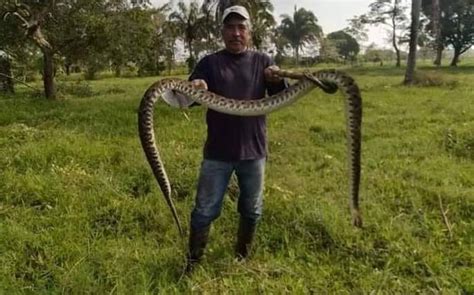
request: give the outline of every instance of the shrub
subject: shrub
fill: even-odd
[[[424,87],[443,86],[447,86],[448,87],[453,88],[457,86],[458,82],[452,79],[448,78],[447,78],[442,74],[440,72],[432,71],[417,71],[415,74],[414,81],[414,85],[416,85]]]
[[[92,89],[91,85],[87,82],[83,80],[78,80],[74,82],[61,82],[57,83],[57,92],[62,95],[70,95],[78,97],[90,97],[96,94],[94,92]]]

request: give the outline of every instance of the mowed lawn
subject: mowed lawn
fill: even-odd
[[[268,115],[269,152],[265,190],[265,211],[258,231],[254,256],[247,262],[236,262],[233,251],[238,217],[235,200],[239,193],[235,181],[231,184],[221,216],[214,225],[205,261],[191,277],[181,277],[187,244],[186,238],[181,238],[142,152],[137,133],[137,107],[146,88],[158,78],[104,79],[92,82],[63,81],[59,84],[64,99],[52,102],[34,95],[33,90],[19,86],[16,96],[0,97],[0,294],[150,294],[195,293],[389,294],[474,294],[474,68],[443,69],[423,68],[429,79],[442,80],[443,85],[430,87],[402,87],[403,70],[374,67],[347,69],[360,85],[364,103],[361,200],[365,228],[357,229],[350,225],[344,113],[342,97],[315,90],[290,107]],[[184,111],[170,108],[160,101],[155,108],[155,132],[173,188],[176,207],[187,231],[205,135],[204,109],[199,107]]]

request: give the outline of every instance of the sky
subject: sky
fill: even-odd
[[[282,14],[287,14],[292,15],[295,5],[299,8],[304,8],[313,12],[318,19],[318,23],[322,27],[325,34],[326,34],[343,29],[348,25],[347,20],[356,15],[360,15],[368,12],[370,3],[374,2],[374,0],[288,0],[271,0],[274,5],[274,10],[273,14],[278,21]],[[363,44],[366,45],[374,42],[381,47],[387,47],[389,46],[386,41],[386,34],[383,28],[377,27],[369,29],[369,40]],[[168,2],[167,0],[152,0],[151,2],[157,6],[162,5]],[[183,0],[189,3],[189,0]]]

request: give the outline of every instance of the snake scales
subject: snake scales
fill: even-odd
[[[243,116],[251,116],[265,114],[279,109],[292,103],[305,94],[318,86],[328,93],[333,93],[339,88],[343,93],[345,100],[346,129],[349,167],[349,200],[353,226],[362,227],[362,221],[359,206],[361,139],[362,103],[359,88],[353,79],[345,73],[334,70],[323,70],[312,73],[298,73],[280,70],[276,72],[279,76],[299,79],[300,80],[279,94],[256,100],[238,100],[226,98],[205,90],[194,88],[190,82],[178,79],[164,79],[155,83],[148,88],[142,99],[139,107],[138,118],[139,135],[143,149],[155,177],[176,222],[179,232],[183,235],[183,230],[180,224],[178,216],[171,197],[171,187],[156,144],[153,125],[154,104],[165,92],[170,90],[180,93],[201,104],[211,109],[224,113]]]

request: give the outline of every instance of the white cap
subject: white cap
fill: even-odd
[[[234,13],[239,15],[245,19],[245,20],[249,20],[250,18],[250,16],[246,8],[242,6],[238,5],[233,6],[229,7],[223,11],[222,19],[223,23],[224,21],[229,15],[229,14]]]

